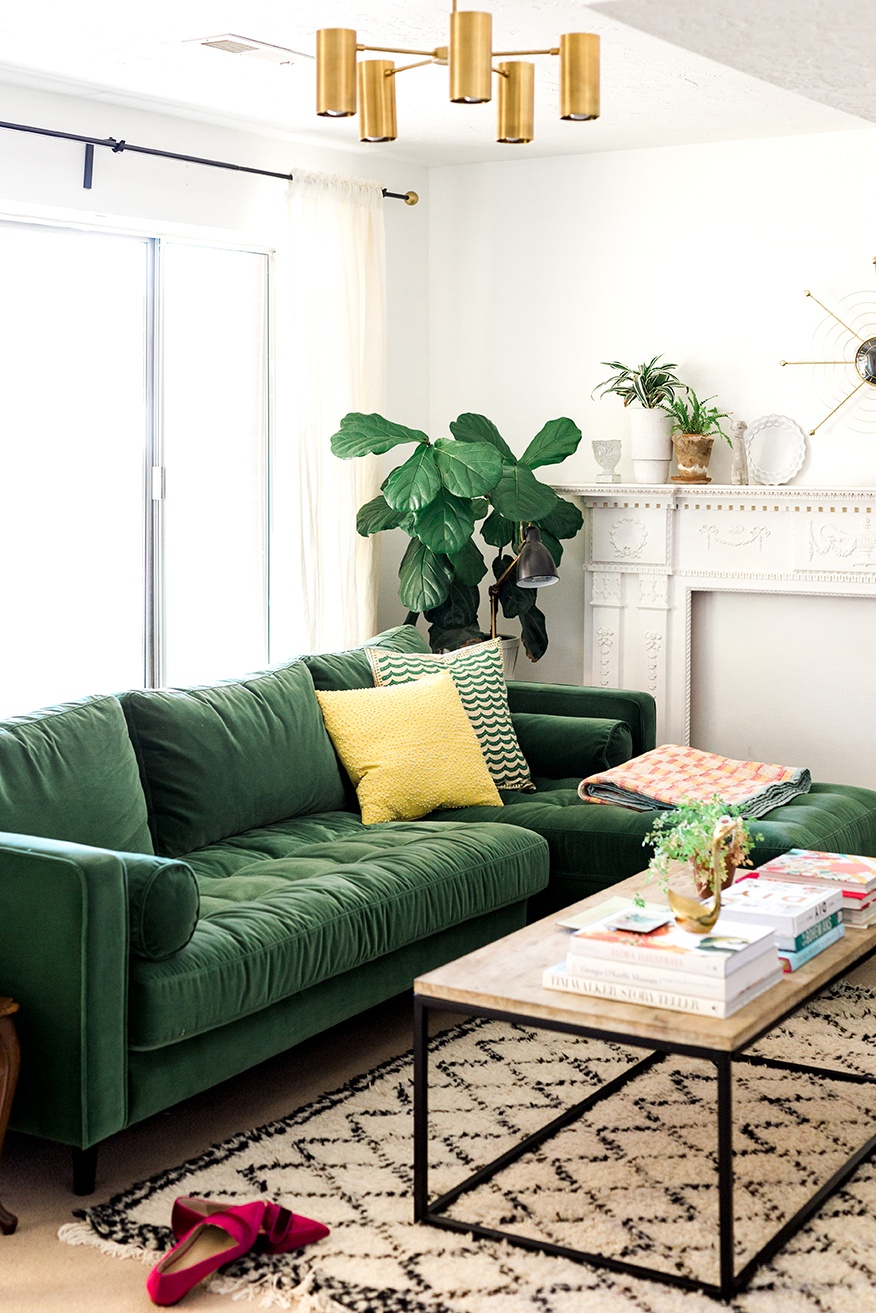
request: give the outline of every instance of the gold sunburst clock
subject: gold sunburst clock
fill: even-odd
[[[811,436],[844,407],[848,407],[845,416],[850,426],[862,432],[872,432],[876,421],[876,291],[854,292],[840,301],[836,310],[831,310],[807,289],[804,295],[814,301],[827,315],[815,332],[815,352],[824,358],[809,360],[781,360],[779,365],[810,365],[829,372],[814,374],[817,384],[825,392],[824,401],[833,408],[809,432]]]

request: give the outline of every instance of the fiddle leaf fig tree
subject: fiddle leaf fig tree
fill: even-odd
[[[349,413],[331,439],[332,452],[342,459],[383,454],[402,444],[413,444],[413,452],[384,479],[379,495],[358,509],[356,528],[363,537],[399,527],[411,538],[399,568],[399,596],[412,622],[422,612],[430,625],[430,643],[434,651],[455,648],[487,638],[478,625],[479,585],[488,574],[498,580],[520,551],[526,526],[534,524],[558,566],[563,553],[561,540],[574,537],[583,524],[581,512],[533,474],[534,469],[560,462],[577,450],[582,434],[570,418],[551,419],[532,440],[518,460],[493,423],[483,415],[466,413],[450,424],[451,437],[431,441],[426,434],[373,414]],[[543,656],[548,644],[544,614],[537,608],[537,590],[518,588],[511,575],[502,585],[499,601],[505,617],[520,619],[522,644],[533,662]],[[498,550],[490,568],[474,538],[478,523],[482,540]]]

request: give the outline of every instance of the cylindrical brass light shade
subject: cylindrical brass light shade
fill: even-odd
[[[394,60],[362,60],[358,65],[358,85],[360,124],[360,140],[364,142],[382,142],[395,140],[397,136],[396,111]]]
[[[340,117],[350,116],[356,114],[356,57],[357,35],[355,30],[343,28],[318,30],[316,35],[317,105],[317,115]]]
[[[455,103],[480,103],[490,101],[492,94],[492,38],[490,13],[474,11],[454,11],[450,16],[449,65],[450,87],[450,100]]]
[[[568,33],[560,36],[560,118],[567,120],[591,120],[599,117],[600,105],[599,35],[585,33]]]
[[[498,65],[499,78],[498,101],[498,126],[497,141],[501,143],[527,143],[533,141],[534,107],[534,66],[530,61],[503,62]]]

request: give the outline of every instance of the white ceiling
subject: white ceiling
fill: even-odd
[[[815,20],[824,0],[604,0],[589,6],[578,0],[469,0],[493,12],[494,45],[501,49],[552,46],[562,31],[596,31],[602,36],[602,116],[597,123],[560,123],[557,114],[557,60],[536,58],[536,141],[527,147],[495,143],[495,106],[450,106],[446,93],[446,69],[428,66],[398,78],[398,142],[359,147],[355,120],[324,120],[314,115],[314,34],[317,26],[355,27],[361,42],[430,49],[446,42],[448,3],[425,0],[159,0],[144,5],[108,0],[20,0],[0,10],[0,79],[269,132],[286,138],[428,165],[453,164],[838,130],[865,126],[876,117],[876,89],[858,76],[862,55],[859,24],[852,21],[851,0],[831,0],[849,19],[834,31],[828,70],[822,57],[826,41]],[[226,33],[254,38],[302,53],[283,66],[203,48],[196,39]],[[100,133],[114,134],[110,112]],[[799,6],[807,10],[807,23],[795,21]]]

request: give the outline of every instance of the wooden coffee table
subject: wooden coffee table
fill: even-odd
[[[564,959],[569,933],[556,925],[557,913],[422,976],[414,983],[414,1219],[434,1226],[493,1239],[706,1293],[727,1300],[745,1288],[759,1265],[771,1258],[876,1147],[875,1134],[736,1272],[734,1254],[734,1181],[732,1127],[732,1072],[734,1061],[823,1076],[860,1085],[876,1085],[876,1078],[746,1054],[746,1050],[813,997],[876,953],[876,929],[850,930],[845,937],[726,1020],[547,990],[541,986],[542,970]],[[717,1284],[444,1216],[456,1200],[538,1145],[669,1054],[705,1059],[715,1067],[717,1116],[717,1180],[719,1195],[719,1279]],[[648,1054],[614,1079],[431,1203],[428,1186],[428,1014],[433,1009],[529,1025],[649,1050]],[[572,906],[566,912],[581,911],[616,895],[631,895],[645,885],[641,874]],[[646,890],[649,903],[662,901],[660,891],[651,883]]]

